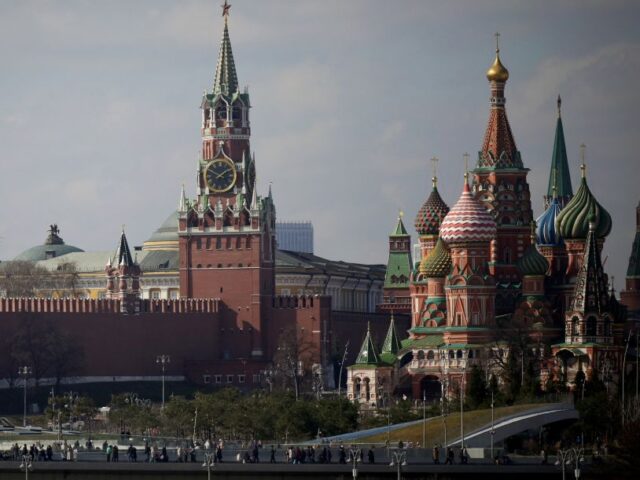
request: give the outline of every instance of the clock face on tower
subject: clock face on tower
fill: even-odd
[[[225,159],[216,159],[207,164],[205,171],[205,177],[210,190],[216,193],[226,192],[232,188],[235,183],[237,175],[235,167],[232,162]]]

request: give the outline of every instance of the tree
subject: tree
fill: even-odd
[[[3,262],[0,272],[0,290],[3,290],[6,297],[35,297],[37,291],[41,289],[45,282],[48,272],[45,268],[38,266],[33,262],[29,261],[13,260],[14,261]]]
[[[471,369],[469,381],[468,400],[472,407],[476,408],[484,403],[487,397],[487,386],[484,373],[477,365],[473,365]]]
[[[283,330],[279,337],[276,351],[274,355],[273,362],[276,373],[276,382],[278,379],[285,389],[293,386],[296,401],[300,396],[302,383],[304,379],[309,377],[311,372],[311,366],[310,355],[313,350],[311,343],[305,339],[302,332],[298,332],[295,326]]]

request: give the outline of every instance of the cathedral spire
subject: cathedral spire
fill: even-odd
[[[520,153],[517,149],[506,113],[504,92],[505,84],[509,77],[509,73],[502,63],[500,57],[500,50],[498,42],[499,33],[496,33],[496,56],[494,62],[488,70],[486,76],[489,81],[491,94],[490,101],[490,115],[483,143],[478,160],[478,168],[490,168],[494,169],[505,168],[522,168]]]
[[[219,51],[218,59],[214,81],[213,90],[214,94],[230,95],[238,91],[238,83],[235,65],[228,28],[228,18],[231,5],[226,2],[222,5],[223,10],[224,24],[223,34]]]
[[[545,209],[549,206],[554,194],[554,187],[560,206],[564,207],[568,202],[572,198],[573,194],[567,155],[561,113],[561,97],[558,95],[557,104],[558,114],[555,135],[551,165],[551,171],[548,184],[548,191],[544,198],[545,202]]]

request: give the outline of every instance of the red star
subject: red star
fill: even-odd
[[[223,10],[222,15],[224,17],[228,17],[231,6],[232,5],[228,4],[227,0],[224,1],[226,2],[222,5],[221,6]]]

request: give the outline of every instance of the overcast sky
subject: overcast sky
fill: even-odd
[[[388,237],[401,208],[415,238],[412,220],[430,189],[430,156],[440,157],[440,190],[450,206],[460,194],[463,170],[462,153],[479,151],[488,116],[489,87],[484,73],[493,60],[494,32],[500,30],[503,61],[511,73],[506,91],[507,109],[515,139],[527,167],[536,216],[541,213],[553,142],[557,95],[562,94],[564,126],[575,191],[579,181],[579,143],[587,144],[588,181],[595,196],[613,216],[613,230],[606,244],[607,268],[621,288],[635,229],[633,212],[640,199],[639,145],[640,77],[640,3],[608,0],[525,1],[300,1],[234,0],[229,25],[240,84],[249,86],[252,103],[252,146],[256,155],[260,192],[272,182],[279,220],[312,220],[317,254],[336,260],[385,263]],[[184,1],[1,1],[0,6],[0,137],[1,155],[0,258],[7,259],[44,240],[49,223],[59,223],[64,241],[87,250],[113,249],[124,223],[131,243],[140,245],[177,205],[181,182],[194,194],[202,90],[211,88],[222,27],[220,0]]]

